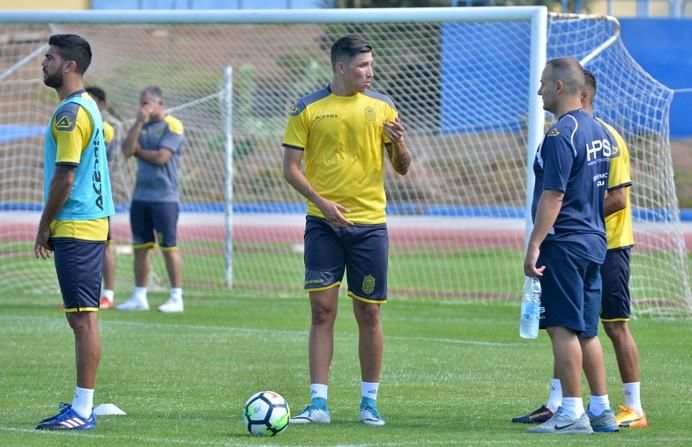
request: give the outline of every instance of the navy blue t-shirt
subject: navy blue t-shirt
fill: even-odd
[[[603,210],[605,193],[607,187],[610,156],[614,146],[608,133],[589,115],[580,109],[568,112],[560,117],[555,125],[550,128],[537,152],[534,163],[535,183],[532,207],[532,219],[535,219],[538,203],[543,190],[563,191],[564,195],[562,207],[554,224],[545,241],[558,241],[569,244],[576,253],[595,262],[603,263],[607,248]]]

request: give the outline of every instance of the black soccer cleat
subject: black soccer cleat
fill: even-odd
[[[551,410],[544,406],[541,407],[526,415],[513,418],[512,423],[533,424],[541,424],[547,422],[554,414]]]

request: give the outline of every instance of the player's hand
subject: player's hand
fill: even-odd
[[[48,244],[48,240],[50,237],[50,227],[44,228],[39,227],[37,234],[35,243],[34,252],[36,258],[47,259],[52,255],[52,250]]]
[[[344,217],[343,213],[347,213],[350,211],[343,206],[335,202],[324,199],[318,206],[322,212],[326,221],[330,224],[335,225],[339,227],[345,227],[353,225],[353,223]]]
[[[393,121],[389,122],[385,122],[383,125],[385,134],[392,142],[397,143],[402,142],[404,135],[404,127],[397,116]]]
[[[150,115],[153,109],[151,105],[149,104],[143,104],[139,109],[136,117],[137,121],[144,123],[147,123],[150,119]]]
[[[532,277],[538,277],[543,276],[543,271],[545,270],[545,266],[537,267],[537,262],[540,252],[538,247],[533,248],[528,246],[524,261],[524,275]]]

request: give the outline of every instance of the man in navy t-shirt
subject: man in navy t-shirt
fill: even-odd
[[[563,399],[561,408],[545,423],[528,430],[533,433],[555,433],[586,434],[611,428],[618,429],[611,411],[592,419],[584,410],[580,386],[582,363],[582,350],[590,350],[600,345],[597,336],[601,291],[600,265],[604,260],[607,248],[603,210],[612,144],[610,137],[601,125],[581,109],[581,93],[585,84],[583,68],[576,60],[566,58],[550,60],[543,71],[539,93],[543,100],[544,109],[554,114],[559,119],[548,131],[536,154],[533,168],[536,177],[532,207],[533,229],[528,242],[524,266],[525,275],[541,277],[542,295],[541,328],[547,329],[552,341],[556,373],[562,384]],[[605,373],[602,352],[599,360],[589,356],[593,363],[589,367]],[[598,390],[595,398],[607,402],[607,393],[603,395],[604,390]]]

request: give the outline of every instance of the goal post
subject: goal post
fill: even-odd
[[[289,104],[330,81],[329,45],[343,33],[361,33],[374,45],[376,89],[392,97],[400,113],[415,160],[408,176],[400,177],[387,167],[388,225],[390,232],[390,295],[440,299],[492,300],[517,298],[522,284],[521,266],[532,182],[531,161],[544,133],[546,116],[537,92],[545,59],[561,56],[584,57],[600,82],[596,111],[623,133],[633,155],[632,201],[636,210],[632,289],[637,314],[680,315],[691,313],[685,249],[674,191],[667,126],[671,93],[637,66],[619,40],[604,49],[598,48],[615,34],[611,22],[591,17],[568,17],[548,14],[544,7],[491,7],[477,8],[324,9],[320,10],[1,12],[0,92],[6,100],[0,108],[0,169],[6,169],[0,194],[0,266],[0,284],[19,290],[32,277],[32,287],[55,287],[54,273],[28,256],[40,202],[42,138],[34,129],[41,129],[57,102],[54,93],[43,85],[40,74],[41,48],[53,32],[76,32],[92,44],[94,59],[85,77],[87,85],[99,85],[108,92],[109,108],[105,117],[128,128],[135,114],[140,88],[153,84],[162,87],[165,107],[184,123],[187,141],[181,164],[182,209],[178,234],[184,265],[186,294],[232,286],[248,294],[301,294],[304,200],[283,180],[281,143]],[[127,208],[134,175],[133,161],[117,156],[112,167],[118,212],[113,225],[115,241],[122,249],[118,259],[118,297],[125,297],[132,285]],[[154,256],[154,267],[166,288],[166,275],[161,256]],[[25,212],[10,211],[12,204],[23,205]]]

